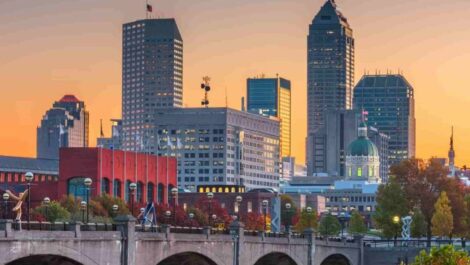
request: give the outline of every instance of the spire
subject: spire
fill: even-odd
[[[454,151],[452,150],[454,150],[453,137],[453,125],[451,128],[450,146],[450,150]]]
[[[104,137],[103,127],[102,120],[101,118],[100,120],[100,137]]]

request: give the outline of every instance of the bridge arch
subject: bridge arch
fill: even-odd
[[[178,253],[170,256],[159,262],[157,265],[218,265],[211,259],[204,255],[194,252],[181,252],[183,253]]]
[[[278,252],[272,252],[270,253],[265,255],[258,259],[254,265],[300,265],[292,258],[288,255],[284,253]]]
[[[352,264],[349,259],[345,256],[341,254],[334,254],[325,258],[320,264],[321,265],[352,265]]]
[[[24,257],[6,263],[6,265],[35,265],[39,264],[44,265],[83,265],[83,264],[72,259],[65,257],[57,255],[32,255]]]

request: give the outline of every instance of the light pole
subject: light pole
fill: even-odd
[[[49,197],[45,197],[43,200],[43,203],[45,207],[45,217],[47,221],[49,221],[48,218],[48,210],[50,202],[50,198]]]
[[[87,202],[85,201],[81,201],[80,206],[81,206],[82,216],[82,223],[85,223],[85,212],[87,208]]]
[[[119,209],[119,206],[116,204],[115,203],[112,207],[112,211],[114,215],[115,217]]]
[[[267,214],[268,202],[269,204],[268,200],[263,200],[262,203],[263,208],[264,212],[264,232],[266,232],[267,228]]]
[[[170,221],[169,222],[171,215],[171,211],[167,210],[165,213],[166,221],[167,225],[169,225]]]
[[[28,229],[30,229],[30,220],[31,214],[30,216],[31,200],[31,183],[33,180],[34,176],[32,172],[28,172],[25,174],[25,178],[27,182],[28,192],[28,202],[27,207],[28,225]]]
[[[7,193],[5,193],[3,194],[4,206],[4,214],[3,218],[6,219],[8,218],[8,201],[10,197],[11,196]]]
[[[176,209],[178,189],[175,187],[171,189],[171,191],[173,202],[173,221],[175,228],[176,226]]]
[[[190,220],[190,229],[192,229],[193,225],[194,213],[190,212],[192,213],[188,213],[190,214],[188,215]]]
[[[134,216],[134,195],[135,191],[137,188],[137,184],[135,183],[130,183],[129,186],[130,197],[131,211],[131,215]]]
[[[291,214],[291,210],[292,206],[291,203],[286,203],[285,206],[287,215],[286,220],[286,225],[285,223],[286,228],[286,232],[289,232],[290,230],[290,226],[291,218],[292,218],[290,214]]]
[[[311,208],[310,206],[306,208],[306,211],[308,215],[308,224],[309,228],[313,228],[312,225],[311,220],[312,222],[312,213],[313,211],[312,206]]]
[[[341,237],[345,236],[344,235],[344,229],[346,224],[349,220],[349,218],[350,218],[348,214],[344,212],[341,212],[338,217],[339,220],[341,225]]]
[[[214,214],[212,216],[213,223],[212,228],[214,226],[217,218],[217,216],[218,215]]]
[[[90,222],[89,221],[89,204],[90,188],[93,182],[91,178],[87,178],[84,180],[84,184],[86,187],[86,223]]]
[[[212,192],[208,192],[207,195],[207,197],[209,201],[209,216],[208,220],[209,222],[209,226],[213,226],[211,224],[211,218],[210,218],[212,214],[212,199],[214,198],[214,194]]]
[[[394,215],[392,220],[395,225],[398,226],[400,221],[400,217],[398,215]],[[396,248],[397,244],[398,230],[395,226],[395,230],[394,245]]]
[[[241,203],[243,199],[242,196],[238,195],[240,196],[236,196],[235,201],[236,205],[236,209],[235,214],[237,218],[238,221],[240,221],[240,209]]]

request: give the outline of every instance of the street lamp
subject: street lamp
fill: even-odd
[[[178,190],[175,186],[174,188],[171,189],[171,191],[173,202],[173,211],[174,215],[173,216],[173,222],[175,227],[176,225],[176,206]]]
[[[212,228],[214,226],[217,218],[217,216],[218,215],[214,214],[212,216],[213,223]]]
[[[86,178],[85,177],[84,184],[86,187],[86,223],[90,222],[89,221],[89,204],[90,188],[93,182],[91,178]]]
[[[289,214],[291,214],[291,210],[292,206],[291,203],[286,203],[285,205],[287,216],[286,221],[288,222],[284,225],[286,225],[286,232],[289,232],[290,230],[291,215]]]
[[[243,199],[242,196],[236,196],[235,201],[236,205],[235,214],[238,220],[239,222],[240,220],[240,209],[241,203]]]
[[[30,220],[31,214],[30,216],[31,200],[31,183],[33,180],[34,176],[32,172],[28,172],[25,174],[25,178],[27,182],[28,192],[28,203],[27,207],[28,223],[28,230],[30,227]]]
[[[112,207],[112,211],[114,214],[115,215],[116,215],[119,209],[119,206],[116,204],[115,203]]]
[[[341,237],[345,236],[344,235],[344,229],[346,224],[349,220],[349,215],[344,212],[341,212],[338,217],[339,220],[341,225]]]
[[[48,218],[48,210],[50,202],[50,198],[49,197],[45,197],[43,200],[43,203],[45,207],[45,211],[46,221]]]
[[[169,222],[171,215],[171,211],[167,210],[165,213],[166,221],[167,219],[167,224],[171,223]]]
[[[8,201],[10,197],[11,196],[7,193],[5,193],[3,194],[4,206],[4,217],[2,218],[7,219],[8,217]]]
[[[194,215],[194,213],[190,212],[192,213],[188,213],[190,214],[188,215],[190,220],[190,227],[192,230]]]
[[[137,188],[137,184],[135,183],[130,183],[129,185],[130,197],[131,209],[131,213],[132,217],[134,214],[133,209],[134,211],[134,195],[135,191]]]
[[[400,217],[398,215],[394,215],[396,216],[393,216],[392,220],[395,225],[398,226],[400,221]],[[395,233],[394,242],[394,246],[398,245],[397,244],[398,230],[398,228],[397,230],[395,226]]]
[[[80,205],[82,213],[82,222],[85,223],[85,212],[88,207],[87,206],[87,202],[85,201],[81,201]]]
[[[264,232],[266,232],[267,228],[267,214],[268,202],[269,204],[268,200],[263,200],[262,203],[263,208],[264,212]]]
[[[211,224],[211,218],[210,218],[212,214],[212,199],[214,198],[214,194],[212,192],[208,192],[207,195],[207,197],[209,201],[209,219],[208,217],[209,221],[208,219],[209,223],[209,226],[213,226]]]

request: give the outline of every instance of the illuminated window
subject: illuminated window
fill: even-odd
[[[350,178],[352,175],[352,167],[349,167],[348,170],[348,174]]]
[[[357,177],[362,177],[362,167],[359,167],[357,170]]]

